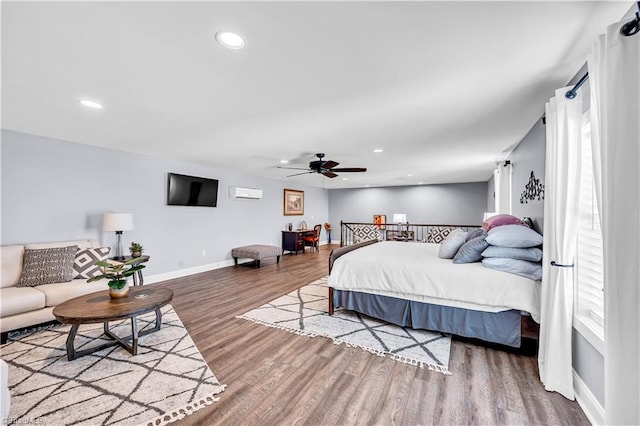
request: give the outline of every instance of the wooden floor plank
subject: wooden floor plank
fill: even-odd
[[[218,379],[229,386],[220,396],[220,401],[178,421],[178,425],[285,425],[294,424],[319,425],[382,424],[422,425],[485,424],[589,424],[579,405],[555,393],[547,392],[539,381],[536,358],[510,353],[478,344],[454,340],[451,348],[450,376],[393,361],[358,349],[334,344],[328,339],[303,337],[235,317],[327,275],[329,251],[337,246],[321,246],[319,252],[283,256],[279,264],[264,262],[259,270],[243,266],[223,268],[155,284],[172,288],[175,292],[172,304],[205,359]]]

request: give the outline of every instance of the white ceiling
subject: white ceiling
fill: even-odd
[[[496,162],[504,158],[543,114],[545,101],[582,67],[595,37],[624,15],[634,2],[265,2],[3,2],[2,7],[2,128],[132,152],[239,169],[255,175],[330,188],[427,183],[487,181]],[[292,171],[277,168],[281,159],[290,160],[289,167],[304,167],[321,151],[344,167],[368,167],[368,173],[345,173],[332,180],[315,174],[286,178]],[[244,50],[227,50],[215,42],[214,35],[219,29],[239,32],[248,40]],[[80,98],[97,99],[105,105],[101,111],[90,111],[77,104]]]

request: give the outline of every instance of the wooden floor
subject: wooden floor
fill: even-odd
[[[450,376],[379,357],[359,349],[333,345],[330,339],[301,337],[234,317],[326,275],[328,271],[328,255],[333,246],[321,246],[320,252],[283,256],[278,265],[274,259],[263,261],[260,270],[244,266],[230,267],[156,284],[173,288],[175,295],[172,304],[216,377],[228,386],[218,402],[180,421],[183,425],[288,425],[292,424],[327,425],[373,424],[378,425],[413,425],[568,424],[590,424],[579,406],[556,393],[546,392],[539,381],[536,358],[506,352],[467,342],[453,340],[450,363]]]

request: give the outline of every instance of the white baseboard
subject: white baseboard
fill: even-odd
[[[178,270],[144,277],[144,284],[151,284],[167,280],[173,279],[217,269],[234,265],[234,259],[229,259],[223,261],[202,265],[195,267]],[[239,258],[237,262],[241,263],[253,260],[251,259],[245,259]],[[320,245],[324,245],[328,244],[326,240],[318,242]]]
[[[576,400],[585,413],[589,421],[594,425],[603,425],[604,421],[605,413],[604,409],[587,386],[578,375],[574,369],[573,372],[573,383]]]
[[[234,260],[232,259],[227,260],[195,267],[178,270],[149,276],[144,278],[145,285],[172,279],[179,278],[190,275],[204,272],[234,265]]]

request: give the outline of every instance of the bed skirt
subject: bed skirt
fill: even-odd
[[[333,289],[333,303],[335,308],[340,307],[359,312],[374,318],[378,318],[399,326],[420,329],[434,330],[466,337],[480,339],[485,341],[519,348],[521,344],[521,310],[510,310],[494,313],[437,305],[385,296],[343,290]]]

